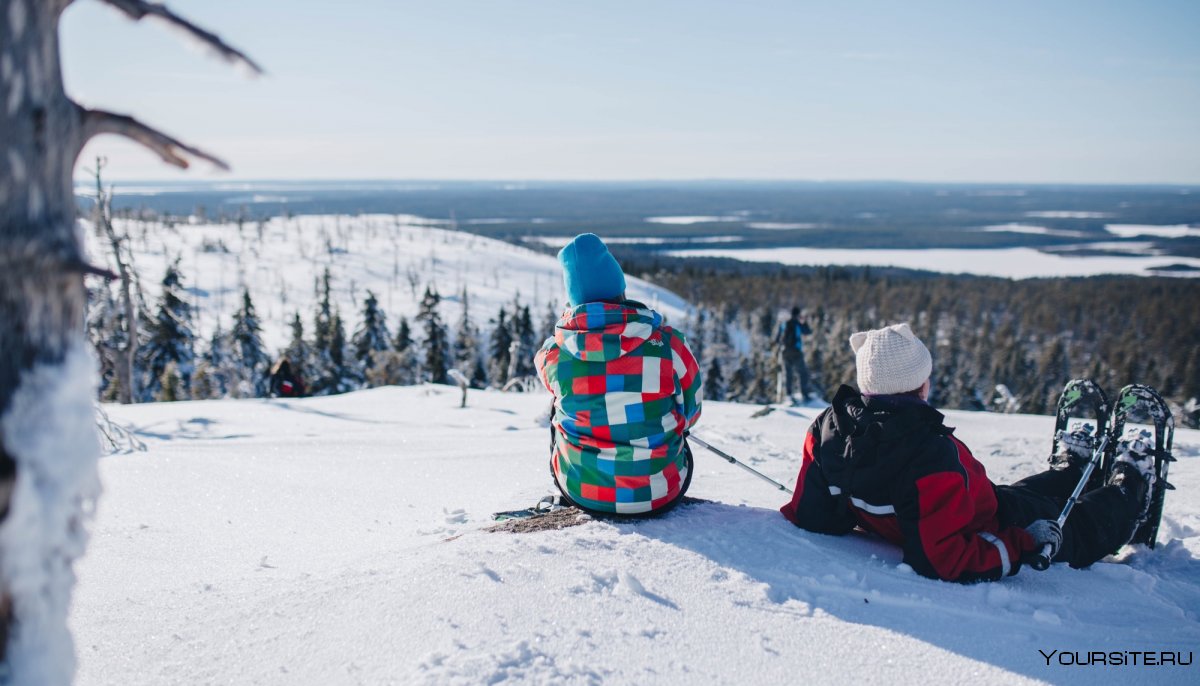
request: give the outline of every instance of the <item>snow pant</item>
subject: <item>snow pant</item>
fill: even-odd
[[[556,436],[556,430],[553,423],[553,409],[551,415],[550,438],[550,446],[551,456],[549,465],[552,480],[561,494],[562,503],[567,506],[573,506],[597,516],[618,519],[639,519],[657,517],[675,508],[683,498],[690,486],[694,469],[694,461],[692,452],[685,438],[683,442],[687,473],[681,486],[679,493],[675,498],[665,505],[649,512],[628,514],[592,510],[573,501],[560,484],[555,473],[554,457]]]
[[[1115,552],[1130,540],[1136,528],[1142,505],[1116,485],[1108,485],[1091,490],[1081,495],[1071,511],[1063,527],[1063,545],[1052,561],[1067,562],[1072,568],[1083,568]],[[994,486],[998,502],[998,516],[1001,527],[1018,526],[1024,528],[1037,519],[1057,519],[1082,476],[1083,469],[1080,465],[1060,470],[1050,470],[1021,480],[1013,484]]]
[[[798,377],[801,392],[807,400],[810,384],[810,377],[802,351],[790,351],[783,354],[786,393],[790,398],[794,391],[794,380]]]

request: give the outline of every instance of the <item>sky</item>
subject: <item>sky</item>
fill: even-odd
[[[358,0],[342,3],[301,0],[172,0],[168,6],[223,36],[263,65],[267,75],[250,79],[155,23],[134,23],[94,0],[73,4],[62,20],[63,69],[68,92],[84,105],[128,113],[230,161],[234,172],[221,176],[202,162],[186,177],[135,146],[110,136],[95,139],[82,154],[80,170],[103,154],[112,179],[761,179],[1051,183],[1200,183],[1200,4],[1193,1],[844,2],[657,0]]]

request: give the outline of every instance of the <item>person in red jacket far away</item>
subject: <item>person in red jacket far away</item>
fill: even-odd
[[[808,430],[803,447],[803,459],[792,500],[781,508],[782,515],[801,528],[819,533],[843,535],[857,527],[887,539],[903,548],[903,561],[922,576],[958,582],[989,581],[1017,573],[1023,562],[1049,544],[1051,560],[1083,568],[1110,554],[1129,541],[1148,506],[1153,474],[1149,446],[1135,441],[1118,443],[1117,461],[1107,484],[1084,493],[1062,529],[1056,520],[1083,473],[1093,449],[1091,434],[1080,429],[1062,437],[1060,453],[1051,456],[1049,470],[1009,485],[994,485],[967,447],[944,422],[944,416],[928,404],[931,354],[906,323],[854,334],[849,340],[856,357],[858,391],[844,384]]]

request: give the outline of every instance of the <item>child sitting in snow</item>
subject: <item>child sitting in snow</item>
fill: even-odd
[[[535,359],[539,377],[554,396],[552,415],[551,471],[565,503],[598,513],[643,515],[664,513],[678,503],[689,487],[694,460],[683,436],[699,419],[701,381],[697,363],[682,335],[666,325],[663,316],[640,303],[625,299],[625,279],[621,268],[601,240],[593,234],[580,234],[559,252],[569,305]]]
[[[903,547],[903,561],[923,576],[961,582],[993,580],[1018,572],[1023,561],[1049,544],[1051,559],[1079,568],[1090,565],[1128,542],[1148,509],[1154,476],[1150,444],[1138,436],[1129,436],[1117,445],[1117,460],[1107,485],[1084,493],[1061,530],[1056,520],[1092,455],[1092,436],[1083,430],[1062,438],[1063,453],[1052,456],[1050,470],[1003,487],[990,483],[984,468],[945,424],[943,416],[927,403],[932,365],[928,350],[905,323],[852,335],[850,342],[856,356],[858,391],[842,385],[829,407],[811,424],[803,448],[803,459],[792,501],[780,509],[784,516],[798,526],[814,532],[842,535],[859,526]]]

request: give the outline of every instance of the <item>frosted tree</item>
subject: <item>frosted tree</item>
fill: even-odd
[[[422,324],[424,331],[423,349],[424,355],[424,366],[428,381],[434,383],[447,383],[447,373],[450,363],[450,355],[448,335],[439,313],[440,296],[428,286],[421,301],[417,320]]]
[[[393,344],[393,348],[397,351],[401,352],[409,350],[412,344],[411,329],[409,324],[407,318],[402,316],[399,321],[397,328],[397,332]]]
[[[461,297],[461,315],[456,325],[453,346],[453,354],[454,366],[477,387],[487,386],[487,375],[481,359],[480,351],[479,332],[472,321],[470,316],[468,291],[464,286]]]
[[[331,332],[329,349],[330,371],[332,382],[329,392],[336,393],[343,393],[353,390],[361,385],[363,377],[353,365],[349,364],[351,351],[349,347],[344,324],[339,311],[335,309],[331,327]]]
[[[318,299],[314,316],[314,335],[311,360],[312,388],[313,395],[324,395],[335,391],[336,381],[332,351],[333,327],[333,307],[331,301],[331,279],[329,269],[325,268],[322,276],[317,283]]]
[[[237,372],[231,351],[229,335],[218,326],[211,336],[207,350],[200,356],[192,381],[192,394],[195,399],[215,399],[222,398],[229,394],[237,378]]]
[[[112,257],[118,269],[121,297],[121,316],[114,320],[116,325],[122,327],[123,331],[114,330],[106,342],[119,347],[101,347],[102,357],[111,361],[117,389],[117,399],[123,404],[130,404],[136,395],[138,336],[131,333],[138,330],[138,311],[134,304],[133,291],[135,285],[131,254],[128,249],[128,236],[118,236],[112,222],[111,193],[104,189],[101,173],[104,163],[103,158],[97,157],[95,166],[96,198],[93,214],[96,229],[109,243]]]
[[[489,357],[489,377],[494,385],[501,387],[508,381],[508,372],[510,365],[511,351],[513,337],[505,309],[501,307],[496,318],[493,322],[493,327],[490,342],[491,353]]]
[[[194,368],[194,334],[192,330],[191,305],[184,299],[182,276],[177,258],[167,269],[162,282],[162,290],[154,318],[147,323],[148,340],[141,350],[146,378],[144,389],[147,400],[159,399],[162,389],[162,380],[169,365],[173,366],[172,375],[177,376],[177,388],[174,399],[183,399],[186,395]]]
[[[290,327],[293,335],[283,354],[288,360],[294,374],[307,384],[311,378],[311,362],[313,353],[312,348],[304,337],[304,329],[299,312],[295,312]]]
[[[367,384],[372,387],[388,385],[411,385],[417,382],[417,373],[414,347],[412,343],[410,327],[406,318],[401,317],[397,326],[397,331],[390,350],[376,351],[371,354],[371,362],[366,375]]]
[[[123,329],[122,318],[111,289],[106,283],[88,289],[87,335],[98,355],[100,372],[98,395],[101,399],[108,401],[116,400],[123,386],[119,383],[117,368],[124,356],[121,351],[124,346],[125,333]]]
[[[0,0],[0,209],[0,340],[0,544],[0,646],[8,681],[21,684],[70,684],[75,670],[74,648],[65,622],[74,581],[73,563],[87,547],[87,520],[99,491],[96,471],[99,449],[93,404],[95,387],[94,364],[84,333],[85,273],[112,275],[85,262],[76,227],[77,211],[72,180],[75,162],[86,141],[100,134],[119,134],[150,148],[169,164],[186,168],[189,158],[205,159],[225,168],[219,160],[124,115],[81,107],[65,94],[60,67],[58,21],[72,0]],[[152,16],[181,30],[228,60],[257,69],[245,56],[161,6],[140,0],[100,0],[134,19]]]
[[[725,384],[723,372],[720,363],[720,359],[713,357],[710,362],[706,372],[704,374],[703,397],[707,400],[721,401],[725,399]]]
[[[707,352],[705,344],[706,340],[705,335],[706,314],[704,308],[697,308],[694,314],[694,318],[689,327],[687,334],[688,345],[697,361],[701,363],[707,360],[706,356]]]
[[[535,374],[533,363],[534,354],[538,347],[529,307],[525,306],[519,306],[515,308],[512,322],[513,340],[520,345],[516,350],[516,360],[510,360],[510,364],[513,368],[512,376],[517,377]]]
[[[548,338],[554,337],[557,324],[559,317],[559,312],[551,302],[547,302],[547,307],[543,314],[538,333],[538,348]]]
[[[261,327],[248,288],[243,288],[242,305],[235,314],[233,326],[230,333],[231,358],[238,373],[238,396],[262,397],[267,393],[267,371],[271,360],[265,351],[261,338]]]
[[[374,293],[369,290],[363,306],[362,321],[354,333],[351,340],[354,352],[354,360],[361,373],[365,374],[371,363],[371,352],[386,351],[392,349],[391,336],[386,323],[386,315],[379,307],[378,301]]]

